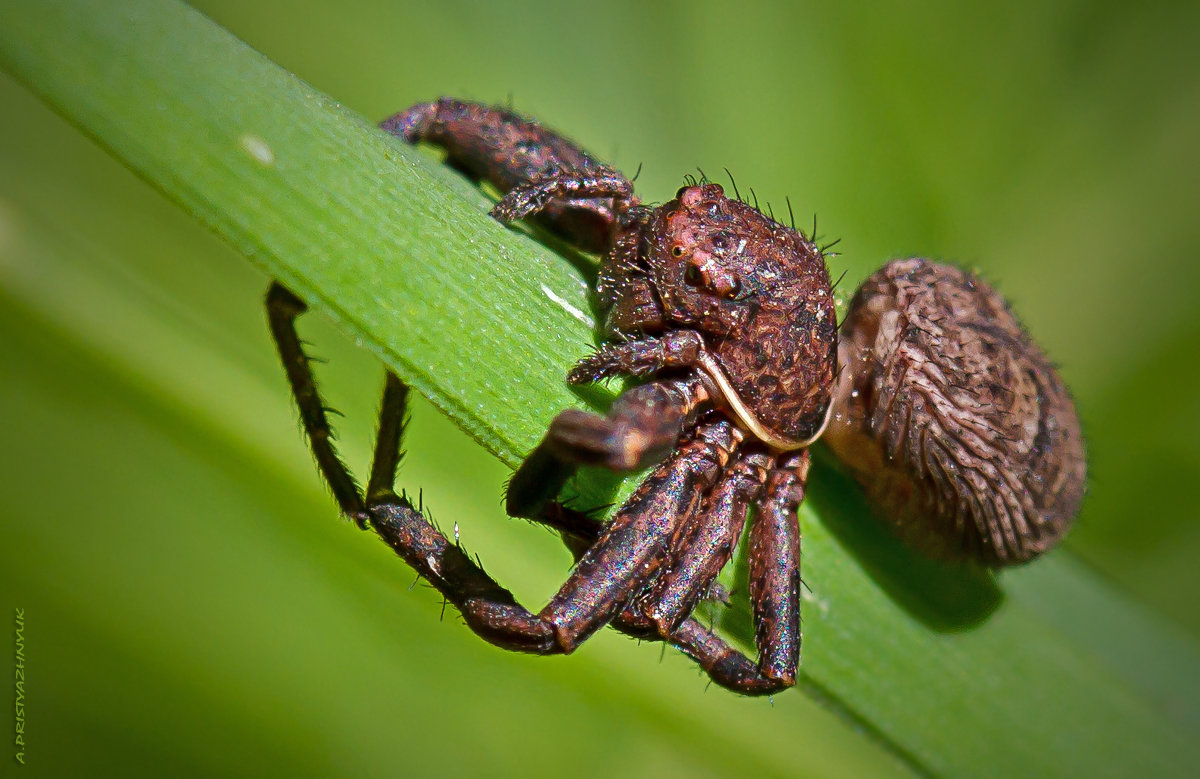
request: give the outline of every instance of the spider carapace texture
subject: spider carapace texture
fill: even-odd
[[[603,415],[572,409],[561,412],[509,482],[506,511],[558,530],[576,561],[565,583],[540,612],[528,611],[393,487],[408,389],[395,374],[387,373],[372,469],[363,493],[332,447],[327,414],[293,323],[306,305],[278,282],[267,293],[268,318],[317,464],[345,516],[376,533],[459,611],[468,626],[484,639],[505,649],[542,654],[569,653],[605,624],[639,639],[667,641],[697,662],[717,684],[742,694],[769,694],[794,685],[800,656],[800,538],[797,510],[804,497],[812,443],[821,436],[903,537],[930,554],[996,566],[1025,562],[1052,546],[1070,525],[1082,497],[1085,471],[1082,439],[1072,401],[1057,373],[989,284],[952,266],[916,259],[891,262],[866,280],[853,299],[840,334],[825,257],[810,237],[765,215],[713,182],[693,180],[661,207],[642,204],[626,177],[542,125],[506,109],[446,98],[410,108],[382,122],[383,129],[408,142],[442,147],[447,163],[503,194],[491,215],[505,223],[524,219],[601,258],[595,288],[605,344],[571,368],[566,381],[580,385],[619,376],[636,380]],[[692,617],[697,604],[717,592],[716,577],[730,559],[748,521],[746,552],[758,658],[751,659]],[[580,465],[623,471],[654,467],[607,523],[558,503],[559,493]]]

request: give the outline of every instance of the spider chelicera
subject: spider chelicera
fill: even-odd
[[[925,545],[936,553],[999,565],[1028,560],[1058,539],[1076,512],[1083,481],[1082,447],[1073,408],[1054,370],[1016,324],[995,292],[974,278],[925,261],[898,274],[889,264],[855,300],[840,360],[853,368],[838,380],[839,344],[833,295],[823,254],[810,238],[704,180],[681,188],[672,201],[655,208],[640,203],[629,180],[560,136],[506,109],[446,98],[393,115],[381,127],[408,142],[441,145],[448,163],[504,193],[491,214],[503,222],[528,219],[580,249],[602,255],[595,292],[606,344],[571,369],[568,382],[585,383],[615,377],[646,379],[623,393],[604,416],[574,409],[562,412],[510,481],[506,511],[559,530],[577,561],[565,584],[539,613],[529,612],[393,488],[408,389],[395,374],[387,373],[372,471],[363,494],[333,448],[325,410],[293,323],[306,304],[277,282],[266,295],[269,321],[315,457],[344,515],[375,532],[461,612],[468,626],[487,641],[507,649],[540,654],[569,653],[606,623],[636,638],[666,641],[685,652],[721,686],[749,695],[769,694],[794,685],[800,654],[800,535],[796,511],[804,496],[811,444],[830,426],[834,451],[869,488],[876,465],[887,465],[886,487],[872,492],[885,511],[894,507],[908,526],[927,516],[939,543]],[[751,514],[747,554],[758,659],[753,661],[697,621],[691,613],[711,593]],[[655,466],[607,524],[556,502],[560,491],[581,464],[626,471]],[[973,395],[969,375],[998,356],[1024,384],[1006,398],[993,381]],[[971,305],[989,317],[975,347],[964,347],[939,363],[939,351],[973,325]],[[925,412],[937,417],[942,438],[929,442]],[[930,294],[910,296],[913,273],[933,274],[920,284]],[[1012,482],[1002,477],[1024,468],[1035,478]],[[874,397],[888,397],[888,408],[863,407]],[[907,338],[937,330],[942,340]]]

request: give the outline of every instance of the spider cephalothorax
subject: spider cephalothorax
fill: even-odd
[[[727,198],[721,185],[708,183],[681,188],[674,200],[629,220],[602,264],[598,286],[609,338],[627,339],[672,332],[676,341],[692,333],[693,365],[706,376],[715,401],[732,412],[745,429],[780,451],[801,448],[815,438],[825,420],[836,359],[836,318],[825,260],[815,245],[797,230],[774,221],[740,200]],[[604,375],[602,358],[586,361],[571,378],[596,380]]]
[[[596,291],[606,343],[568,372],[568,381],[579,384],[619,376],[645,380],[622,393],[604,416],[574,408],[561,413],[509,483],[507,512],[559,529],[577,561],[567,581],[540,613],[529,612],[426,520],[419,509],[392,491],[407,391],[396,375],[388,373],[372,475],[364,496],[330,445],[325,412],[293,325],[305,304],[277,283],[268,294],[269,319],[318,463],[344,513],[375,531],[457,608],[473,631],[500,647],[542,654],[569,652],[606,623],[637,637],[669,641],[693,658],[721,685],[745,694],[767,694],[794,684],[799,658],[800,537],[796,511],[804,496],[810,445],[832,421],[836,450],[884,507],[898,509],[901,528],[920,525],[943,538],[932,550],[996,565],[1022,561],[1044,550],[1068,525],[1082,493],[1084,466],[1077,421],[1060,379],[1015,322],[987,320],[995,291],[945,265],[887,266],[875,284],[902,291],[898,297],[861,292],[848,319],[839,391],[836,317],[825,259],[810,238],[705,181],[691,183],[658,208],[640,204],[628,179],[553,132],[505,109],[446,98],[411,108],[383,122],[383,128],[411,143],[428,142],[445,148],[448,163],[503,192],[491,214],[502,221],[529,219],[581,249],[602,255]],[[748,517],[749,589],[759,658],[752,662],[690,616],[731,557]],[[579,465],[598,465],[619,471],[655,467],[605,525],[556,502],[560,491]],[[1027,444],[1013,445],[981,410],[1007,391],[1002,428],[1029,432]],[[1021,386],[998,389],[995,380],[967,381],[954,372],[987,370],[1001,366]],[[966,325],[1004,330],[978,347],[957,348]],[[934,297],[908,294],[921,283],[938,289]],[[953,425],[921,414],[954,413]],[[1008,490],[993,500],[984,495],[996,483]],[[875,464],[886,478],[872,490]],[[1035,467],[1029,478],[1009,477]],[[892,406],[869,406],[884,397]]]

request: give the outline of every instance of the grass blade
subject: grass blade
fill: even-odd
[[[536,441],[552,413],[581,399],[562,386],[562,372],[591,342],[584,281],[588,272],[486,218],[484,198],[419,153],[394,142],[181,4],[129,2],[8,4],[0,34],[0,62],[106,148],[272,275],[281,278],[387,362],[490,451],[511,465]],[[813,500],[804,511],[805,577],[813,593],[805,607],[806,689],[885,740],[917,767],[934,773],[1058,775],[1185,774],[1197,761],[1197,652],[1063,555],[993,579],[943,569],[913,556],[873,524],[851,485],[826,466],[814,474]],[[1101,624],[1117,635],[1136,634],[1138,643],[1097,641]],[[1130,662],[1163,665],[1150,673]],[[733,615],[733,633],[747,636]]]

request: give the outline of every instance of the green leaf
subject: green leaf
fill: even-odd
[[[118,158],[274,277],[279,277],[395,370],[489,451],[511,466],[535,443],[554,412],[582,400],[564,387],[561,376],[592,340],[585,286],[587,269],[486,218],[487,200],[421,153],[405,147],[279,68],[198,14],[178,4],[129,2],[8,4],[0,31],[0,63]],[[1196,648],[1112,590],[1065,553],[995,577],[941,567],[913,555],[881,530],[846,479],[828,464],[814,472],[812,498],[802,511],[806,585],[803,690],[864,730],[919,771],[975,775],[1186,775],[1200,756],[1194,733],[1200,718]],[[744,643],[747,629],[735,612],[726,621]]]
[[[453,180],[432,160],[394,141],[269,62],[192,11],[123,5],[48,5],[6,13],[4,65],[106,147],[271,274],[280,279],[399,369],[404,378],[510,465],[536,442],[550,413],[575,399],[562,384],[562,369],[591,339],[584,282],[569,264],[487,218],[484,196]],[[510,354],[514,359],[476,359]]]

